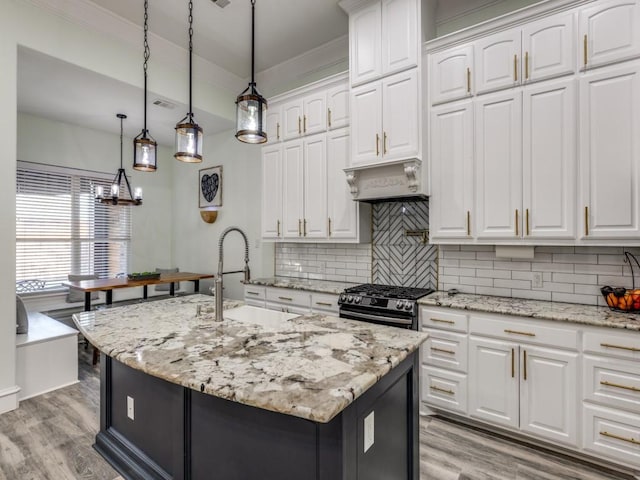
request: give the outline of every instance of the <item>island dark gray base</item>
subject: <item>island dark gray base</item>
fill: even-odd
[[[105,355],[101,354],[101,425],[94,447],[125,479],[230,480],[258,479],[272,480],[419,480],[418,355],[414,353],[328,423],[319,423],[288,415],[280,414],[207,395],[157,378],[126,366]],[[375,419],[374,444],[364,453],[364,420],[373,410]],[[134,421],[127,417],[127,396],[134,399]]]

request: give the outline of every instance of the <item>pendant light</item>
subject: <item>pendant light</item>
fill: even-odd
[[[150,57],[150,50],[148,40],[148,0],[144,0],[144,61],[143,65],[144,77],[144,123],[142,131],[134,140],[134,158],[133,169],[146,172],[154,172],[157,168],[157,143],[150,135],[147,129],[147,75],[148,61]]]
[[[236,103],[237,107],[236,109],[237,125],[236,138],[242,142],[255,144],[267,142],[267,135],[265,129],[265,112],[267,108],[267,102],[260,94],[256,88],[255,77],[254,55],[255,45],[255,0],[251,0],[252,10],[252,30],[251,63],[251,81],[248,86],[237,98]]]
[[[128,117],[124,114],[119,113],[115,116],[120,119],[120,167],[117,172],[111,185],[109,194],[105,196],[102,186],[96,186],[96,200],[101,203],[113,205],[142,205],[142,188],[136,188],[133,194],[123,166],[123,120]],[[123,178],[126,191],[121,190]],[[120,195],[123,193],[128,195],[128,197]]]
[[[193,33],[193,1],[189,0],[189,100],[189,112],[175,127],[176,132],[175,143],[176,152],[173,156],[178,160],[189,163],[198,163],[202,162],[202,144],[203,130],[195,121],[193,117],[192,100],[192,79]]]

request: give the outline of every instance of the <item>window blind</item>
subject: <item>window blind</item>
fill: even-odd
[[[113,178],[98,173],[19,162],[17,172],[16,207],[16,281],[24,283],[36,279],[44,282],[44,290],[62,290],[61,282],[67,280],[68,274],[96,274],[101,278],[112,277],[119,273],[127,272],[131,247],[131,216],[130,207],[105,205],[95,201],[95,189],[99,184],[108,192]]]

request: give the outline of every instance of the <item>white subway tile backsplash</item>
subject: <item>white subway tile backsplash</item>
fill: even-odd
[[[568,283],[593,284],[597,283],[597,275],[575,274],[557,273],[553,273],[552,280],[555,282],[564,283]]]
[[[481,269],[477,269],[475,274],[479,277],[483,277],[498,278],[506,279],[511,278],[511,271],[507,270],[499,270]]]

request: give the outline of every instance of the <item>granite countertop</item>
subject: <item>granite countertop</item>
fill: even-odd
[[[294,289],[321,293],[336,294],[342,293],[344,289],[357,285],[354,283],[320,280],[301,279],[292,277],[282,277],[277,276],[273,277],[251,279],[250,284],[274,287]]]
[[[525,317],[569,322],[603,327],[607,327],[640,331],[640,315],[631,313],[615,312],[606,307],[556,302],[460,293],[450,296],[445,292],[435,292],[419,300],[419,304],[442,307],[447,307],[487,313],[497,313]]]
[[[210,295],[192,295],[76,314],[73,319],[82,333],[91,343],[107,355],[131,367],[174,383],[221,398],[322,423],[328,422],[419,347],[427,337],[425,333],[355,321],[319,314],[310,314],[283,321],[242,321],[226,319],[220,322],[212,320],[216,302]],[[225,301],[225,310],[240,306],[241,302]],[[266,311],[253,307],[242,307],[258,316]],[[195,316],[198,304],[202,315]]]

